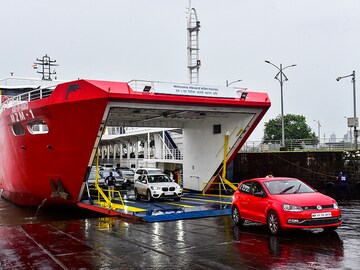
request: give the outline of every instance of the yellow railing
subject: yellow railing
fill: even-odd
[[[120,191],[116,190],[102,189],[98,184],[99,173],[98,169],[99,157],[99,148],[97,151],[96,160],[95,185],[95,189],[97,192],[97,202],[100,206],[116,210],[114,209],[124,208],[124,202],[121,195]],[[121,203],[122,204],[112,203],[111,199],[111,195],[113,195],[114,194],[118,194],[119,199]],[[107,191],[109,196],[106,196],[105,192]]]
[[[206,189],[207,193],[205,193],[205,186],[209,183],[205,182],[203,183],[202,194],[205,195],[210,195],[212,194],[221,196],[228,195],[226,191],[228,191],[228,189],[225,189],[223,183],[219,182],[217,183],[213,182],[212,185],[214,187]],[[232,186],[236,186],[239,184],[237,183],[232,183],[231,182]],[[229,191],[233,192],[233,188],[230,188]]]
[[[95,202],[99,205],[110,209],[114,209],[123,208],[125,205],[120,191],[116,190],[103,189],[100,187],[95,185],[95,188],[89,188],[89,190],[97,191],[97,195],[94,201]],[[118,198],[116,197],[116,199],[120,200],[121,204],[116,203],[112,203],[111,199],[114,199],[115,197],[116,196],[112,196],[111,198],[111,193],[119,195],[118,196]],[[106,196],[106,191],[109,195],[110,196]]]
[[[229,186],[234,190],[238,189],[237,188],[237,186],[236,186],[229,181],[226,177],[227,161],[227,157],[228,151],[227,151],[229,143],[229,133],[227,132],[224,138],[224,149],[223,164],[222,175],[220,176],[219,174],[219,179],[221,176],[221,182],[228,185]]]
[[[237,189],[237,184],[239,183],[233,183],[229,181],[226,177],[227,163],[227,159],[229,144],[229,132],[226,132],[226,133],[224,137],[224,143],[223,150],[224,148],[223,155],[223,164],[222,173],[217,175],[215,179],[218,178],[220,182],[216,183],[217,182],[209,182],[203,183],[202,192],[204,195],[205,193],[205,188],[208,195],[210,190],[211,191],[210,187],[216,185],[214,186],[218,186],[219,194],[221,196],[222,196],[221,192],[223,188],[224,191],[227,190],[225,186],[226,185],[230,187],[233,192]],[[243,131],[244,130],[240,129],[238,136],[243,132]],[[208,188],[205,187],[207,186]]]

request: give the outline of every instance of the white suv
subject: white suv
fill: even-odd
[[[164,174],[164,172],[157,168],[138,168],[135,172],[134,177],[134,181],[136,182],[140,176],[141,176],[145,174],[146,175],[157,174]]]
[[[161,173],[159,174],[144,174],[138,178],[135,182],[134,188],[135,196],[136,200],[139,200],[141,196],[146,197],[147,201],[151,201],[154,199],[171,198],[176,201],[180,200],[183,195],[181,187],[175,182],[170,179],[167,175]]]

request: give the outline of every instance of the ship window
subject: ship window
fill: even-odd
[[[25,129],[21,123],[16,123],[12,125],[12,128],[14,135],[19,136],[21,136],[25,135]]]
[[[46,123],[42,120],[34,120],[36,121],[29,122],[27,125],[27,127],[30,133],[33,134],[44,134],[48,133],[48,127]]]
[[[217,125],[213,125],[213,134],[221,134],[221,125],[219,124],[215,124]]]

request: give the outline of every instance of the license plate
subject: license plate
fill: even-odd
[[[318,218],[331,217],[332,215],[332,213],[330,212],[324,212],[322,213],[314,213],[312,214],[312,218]]]
[[[164,192],[164,195],[169,196],[175,195],[174,194],[174,192]]]

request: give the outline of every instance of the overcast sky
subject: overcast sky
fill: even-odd
[[[226,80],[232,81],[242,79],[243,81],[234,85],[269,94],[272,106],[249,140],[261,140],[264,128],[263,123],[279,115],[281,111],[280,84],[274,77],[278,70],[263,61],[268,60],[277,65],[298,65],[284,71],[289,80],[284,83],[284,113],[304,115],[309,126],[318,134],[317,120],[321,125],[321,138],[329,138],[334,132],[341,139],[348,130],[346,117],[353,117],[353,89],[350,77],[337,82],[336,77],[351,74],[354,69],[357,73],[358,97],[360,97],[360,0],[192,0],[192,5],[196,10],[201,23],[200,38],[200,57],[202,64],[200,71],[200,83],[208,85],[225,85]],[[187,27],[186,10],[189,4],[188,0],[105,0],[101,1],[83,0],[64,0],[60,1],[42,0],[1,0],[0,78],[6,77],[13,71],[15,76],[40,77],[32,68],[32,63],[46,53],[61,65],[56,69],[58,78],[64,80],[82,78],[124,81],[139,79],[173,82],[188,82],[187,71]],[[356,114],[360,115],[360,98],[357,98],[358,109]]]

